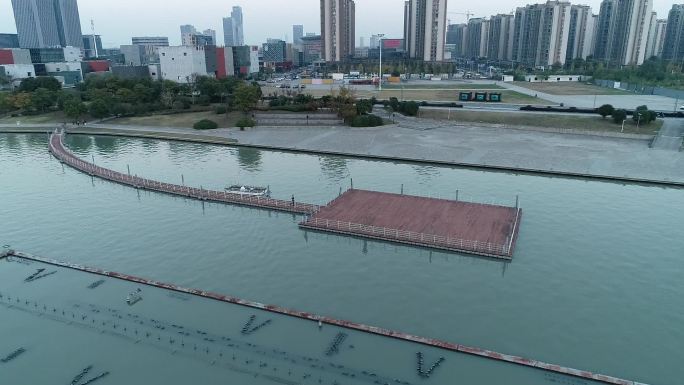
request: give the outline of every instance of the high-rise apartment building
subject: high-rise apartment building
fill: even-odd
[[[83,42],[77,0],[12,0],[13,9],[20,47],[27,48],[65,47],[67,46],[83,47]]]
[[[667,19],[656,19],[656,21],[652,23],[652,29],[651,27],[652,35],[649,31],[649,39],[647,43],[646,54],[646,59],[654,56],[659,57],[662,55],[664,45],[665,37],[668,21]]]
[[[476,58],[487,57],[487,53],[489,32],[489,20],[482,18],[473,18],[468,21],[466,47],[466,57],[471,58]]]
[[[595,52],[594,57],[610,65],[638,65],[642,64],[646,55],[646,49],[652,14],[652,0],[602,0],[599,16],[599,27],[597,31]]]
[[[487,57],[492,60],[511,60],[512,56],[512,52],[514,28],[514,14],[498,14],[490,18],[489,25],[489,32],[487,52]]]
[[[404,9],[404,34],[403,32],[404,40],[404,49],[407,53],[409,50],[409,40],[407,39],[411,31],[410,15],[411,5],[411,0],[405,0]]]
[[[662,52],[662,58],[669,61],[684,62],[684,4],[674,4],[671,9],[668,15],[667,23]]]
[[[407,32],[404,38],[408,49],[409,57],[427,61],[444,61],[444,48],[446,37],[446,24],[447,0],[409,0],[407,7],[405,3],[405,24],[407,24]]]
[[[243,17],[242,8],[238,6],[233,6],[230,17],[223,18],[224,40],[225,46],[244,46],[244,36]]]
[[[301,45],[301,39],[304,35],[304,29],[303,25],[293,25],[293,44],[297,45]]]
[[[517,8],[515,15],[515,22],[512,54],[515,61],[529,66],[542,67],[565,63],[568,41],[571,7],[570,2],[558,1],[549,1],[544,4],[535,4]]]
[[[594,20],[591,7],[584,5],[571,5],[568,41],[566,56],[566,60],[570,61],[578,58],[585,59],[592,54],[592,46],[594,39]]]
[[[320,0],[321,24],[322,59],[327,62],[336,62],[345,60],[354,55],[355,49],[355,4],[354,0]]]
[[[450,46],[451,58],[452,59],[466,56],[467,24],[452,24],[447,27],[446,42],[447,46]]]

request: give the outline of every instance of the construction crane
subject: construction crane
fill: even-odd
[[[467,23],[468,22],[470,17],[476,15],[469,10],[465,11],[467,12],[447,12],[447,14],[452,15],[465,15],[467,19]],[[447,24],[451,24],[451,19],[449,19]]]

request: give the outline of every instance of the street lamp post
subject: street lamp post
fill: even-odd
[[[376,35],[380,38],[379,41],[379,49],[380,53],[379,58],[379,91],[382,91],[382,46],[382,42],[384,35],[385,34],[380,34]]]

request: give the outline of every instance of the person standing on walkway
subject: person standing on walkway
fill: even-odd
[[[295,198],[293,194],[291,198],[291,203],[294,208],[295,205]]]

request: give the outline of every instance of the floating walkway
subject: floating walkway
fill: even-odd
[[[467,253],[508,260],[512,259],[519,228],[522,211],[519,207],[508,207],[388,193],[352,189],[347,191],[299,224],[301,228],[358,236],[450,251]]]
[[[82,160],[66,148],[63,141],[64,133],[56,132],[51,135],[49,141],[49,151],[60,161],[82,172],[110,181],[130,186],[135,188],[191,198],[199,200],[247,206],[308,215],[314,213],[319,207],[318,205],[260,197],[249,196],[186,186],[165,183],[113,171]]]
[[[128,275],[74,264],[66,263],[11,250],[0,252],[0,259],[14,257],[112,278],[206,298],[293,317],[311,321],[318,324],[318,322],[367,333],[425,345],[442,349],[490,359],[497,361],[574,377],[614,385],[645,385],[637,382],[551,364],[539,361],[443,341],[435,339],[421,337],[387,329],[331,318],[271,305],[266,305],[237,298],[194,289],[183,288],[175,285],[149,280]],[[422,372],[427,375],[431,369],[427,369]],[[334,352],[334,345],[330,351]]]

